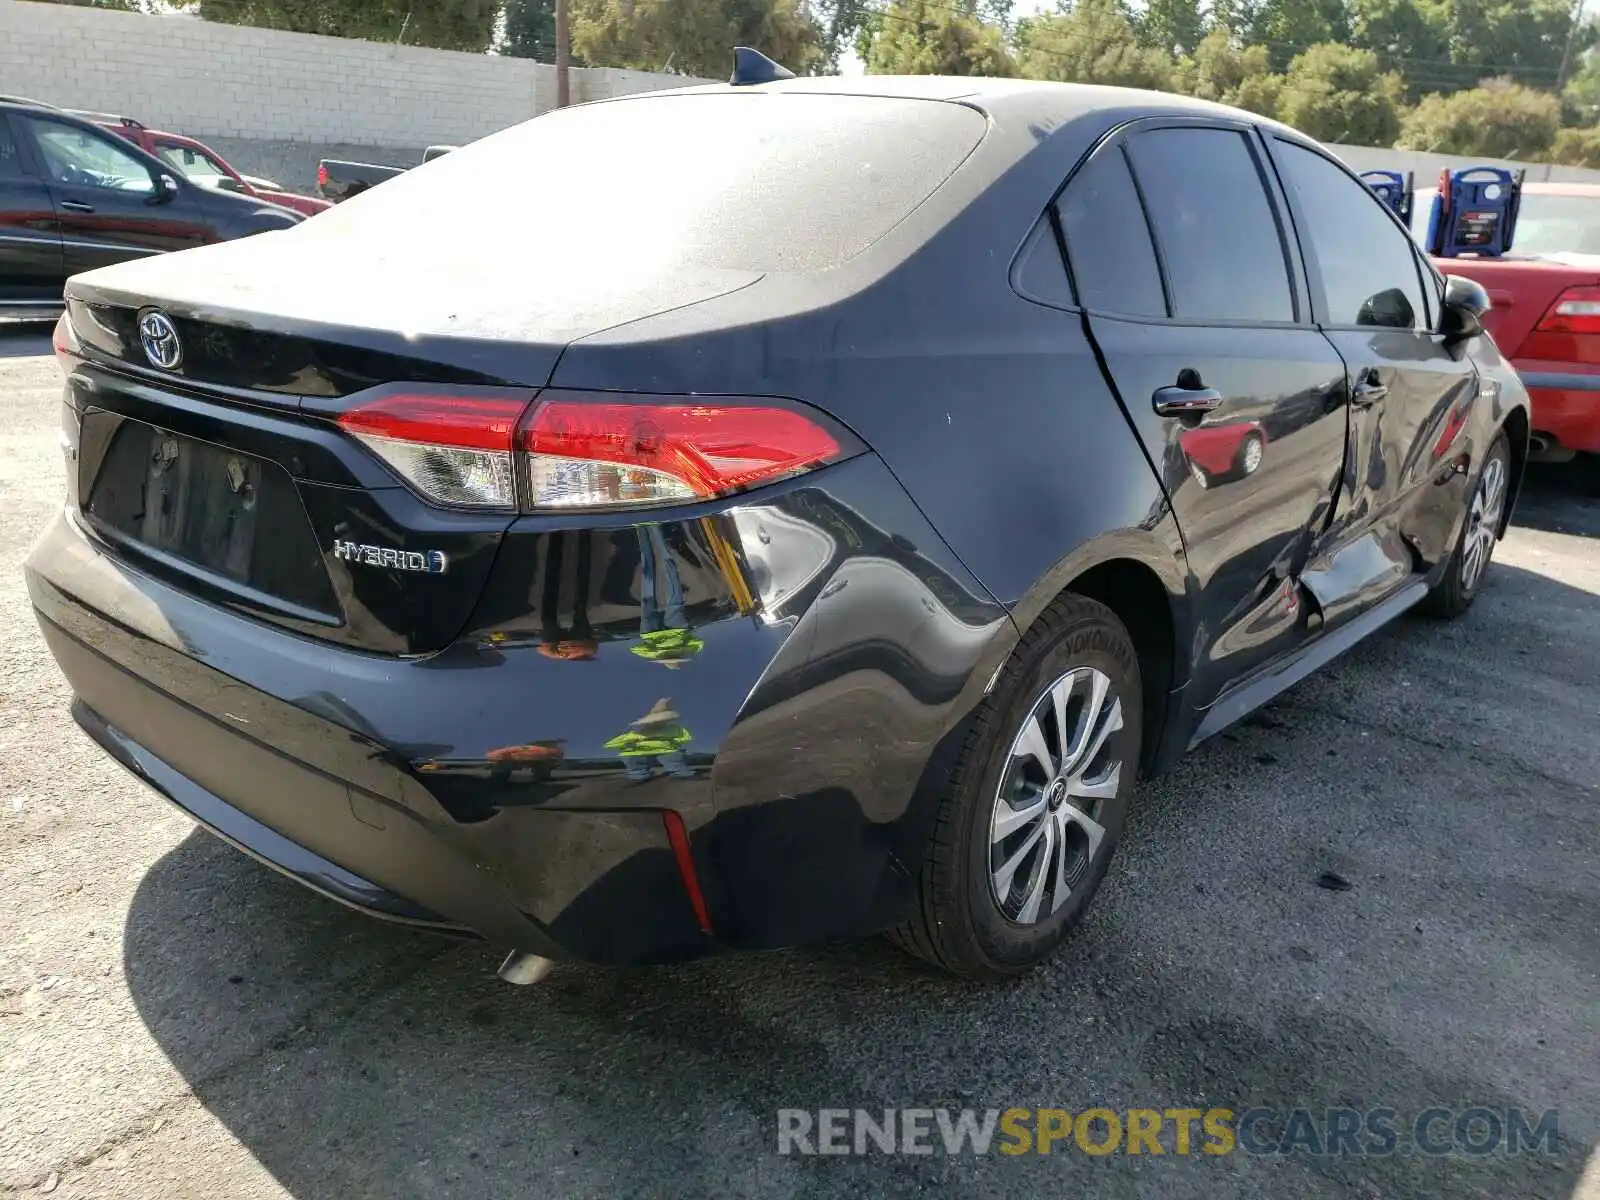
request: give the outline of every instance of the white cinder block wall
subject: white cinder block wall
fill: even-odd
[[[25,0],[0,0],[0,93],[25,96],[64,107],[95,109],[134,116],[150,125],[201,137],[355,146],[413,147],[469,141],[548,110],[555,97],[554,68],[522,59],[436,50],[210,23],[183,16],[152,16]],[[573,99],[586,100],[697,83],[685,77],[605,69],[575,69],[572,74]]]

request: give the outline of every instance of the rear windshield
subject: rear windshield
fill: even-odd
[[[1514,253],[1532,255],[1563,253],[1600,254],[1600,197],[1542,194],[1524,192],[1521,199],[1512,249]],[[1416,194],[1412,225],[1419,239],[1425,238],[1436,189],[1419,189]]]
[[[498,239],[520,260],[529,246],[556,256],[585,254],[597,269],[646,263],[764,271],[811,271],[835,266],[858,254],[923,202],[980,142],[987,124],[979,113],[961,105],[912,99],[751,93],[653,97],[569,108],[509,129],[423,165],[337,206],[318,219],[323,232],[395,248],[413,240]]]

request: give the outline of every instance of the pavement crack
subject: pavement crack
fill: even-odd
[[[1488,766],[1510,767],[1566,790],[1584,793],[1585,785],[1575,780],[1554,774],[1502,748],[1495,754],[1485,754],[1482,747],[1425,737],[1410,728],[1374,720],[1336,709],[1313,704],[1280,701],[1275,707],[1322,717],[1332,717],[1363,729],[1381,733],[1401,741],[1448,753],[1465,755],[1469,760]]]

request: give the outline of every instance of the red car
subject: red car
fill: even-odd
[[[1194,478],[1203,489],[1214,483],[1239,479],[1254,474],[1263,461],[1267,436],[1264,427],[1257,421],[1248,420],[1202,425],[1180,430],[1177,436]]]
[[[1512,254],[1499,259],[1460,257],[1435,261],[1442,271],[1476,280],[1487,290],[1493,305],[1483,322],[1502,352],[1514,365],[1532,397],[1532,448],[1539,457],[1563,461],[1577,453],[1600,454],[1600,185],[1571,183],[1529,183],[1524,185]],[[1416,193],[1415,221],[1425,225],[1435,192],[1430,189]]]
[[[254,197],[310,216],[331,206],[327,200],[290,192],[270,180],[241,175],[218,154],[198,140],[178,134],[150,129],[133,118],[101,113],[73,112],[107,130],[115,133],[168,163],[197,185]]]

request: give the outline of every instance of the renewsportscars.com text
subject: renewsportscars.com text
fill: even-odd
[[[1080,1153],[1090,1155],[1200,1155],[1421,1156],[1557,1153],[1559,1112],[1481,1106],[1433,1107],[1408,1115],[1387,1107],[1311,1109],[1231,1108],[1093,1108],[1077,1111],[1054,1108],[779,1109],[777,1113],[777,1152],[783,1155],[956,1155]]]

